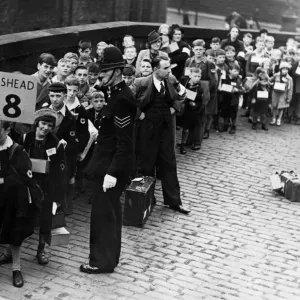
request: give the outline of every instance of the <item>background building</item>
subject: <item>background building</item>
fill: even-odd
[[[119,21],[119,20],[149,22],[165,22],[166,16],[166,0],[51,0],[47,1],[35,0],[0,0],[0,34],[7,34],[17,32],[28,31],[51,28],[102,22]]]

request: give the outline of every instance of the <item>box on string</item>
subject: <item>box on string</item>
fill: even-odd
[[[59,227],[61,228],[52,229],[50,234],[45,236],[45,240],[48,245],[51,246],[57,246],[68,245],[69,243],[70,234],[68,230],[64,227]]]
[[[131,183],[127,188],[125,192],[125,202],[123,222],[124,225],[129,225],[141,227],[148,219],[152,211],[153,207],[155,186],[155,178],[148,176],[142,177],[133,179]]]

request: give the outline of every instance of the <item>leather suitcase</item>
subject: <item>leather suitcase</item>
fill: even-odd
[[[299,202],[300,200],[300,183],[299,178],[293,178],[286,181],[284,187],[284,194],[285,198],[293,202]]]
[[[125,192],[125,202],[124,211],[123,224],[126,226],[130,225],[140,227],[145,224],[151,213],[153,208],[154,195],[155,185],[155,178],[147,176],[145,177],[133,179],[131,183],[127,188]]]
[[[293,171],[282,171],[280,174],[281,181],[284,183],[288,180],[298,177],[297,176]]]

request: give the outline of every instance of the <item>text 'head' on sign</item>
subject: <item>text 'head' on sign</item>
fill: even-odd
[[[14,122],[32,124],[34,123],[34,116],[36,100],[37,90],[37,78],[27,75],[12,73],[0,72],[0,120],[10,121]]]

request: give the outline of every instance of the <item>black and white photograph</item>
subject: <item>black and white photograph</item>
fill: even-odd
[[[0,300],[300,300],[300,0],[93,0],[0,0]]]

